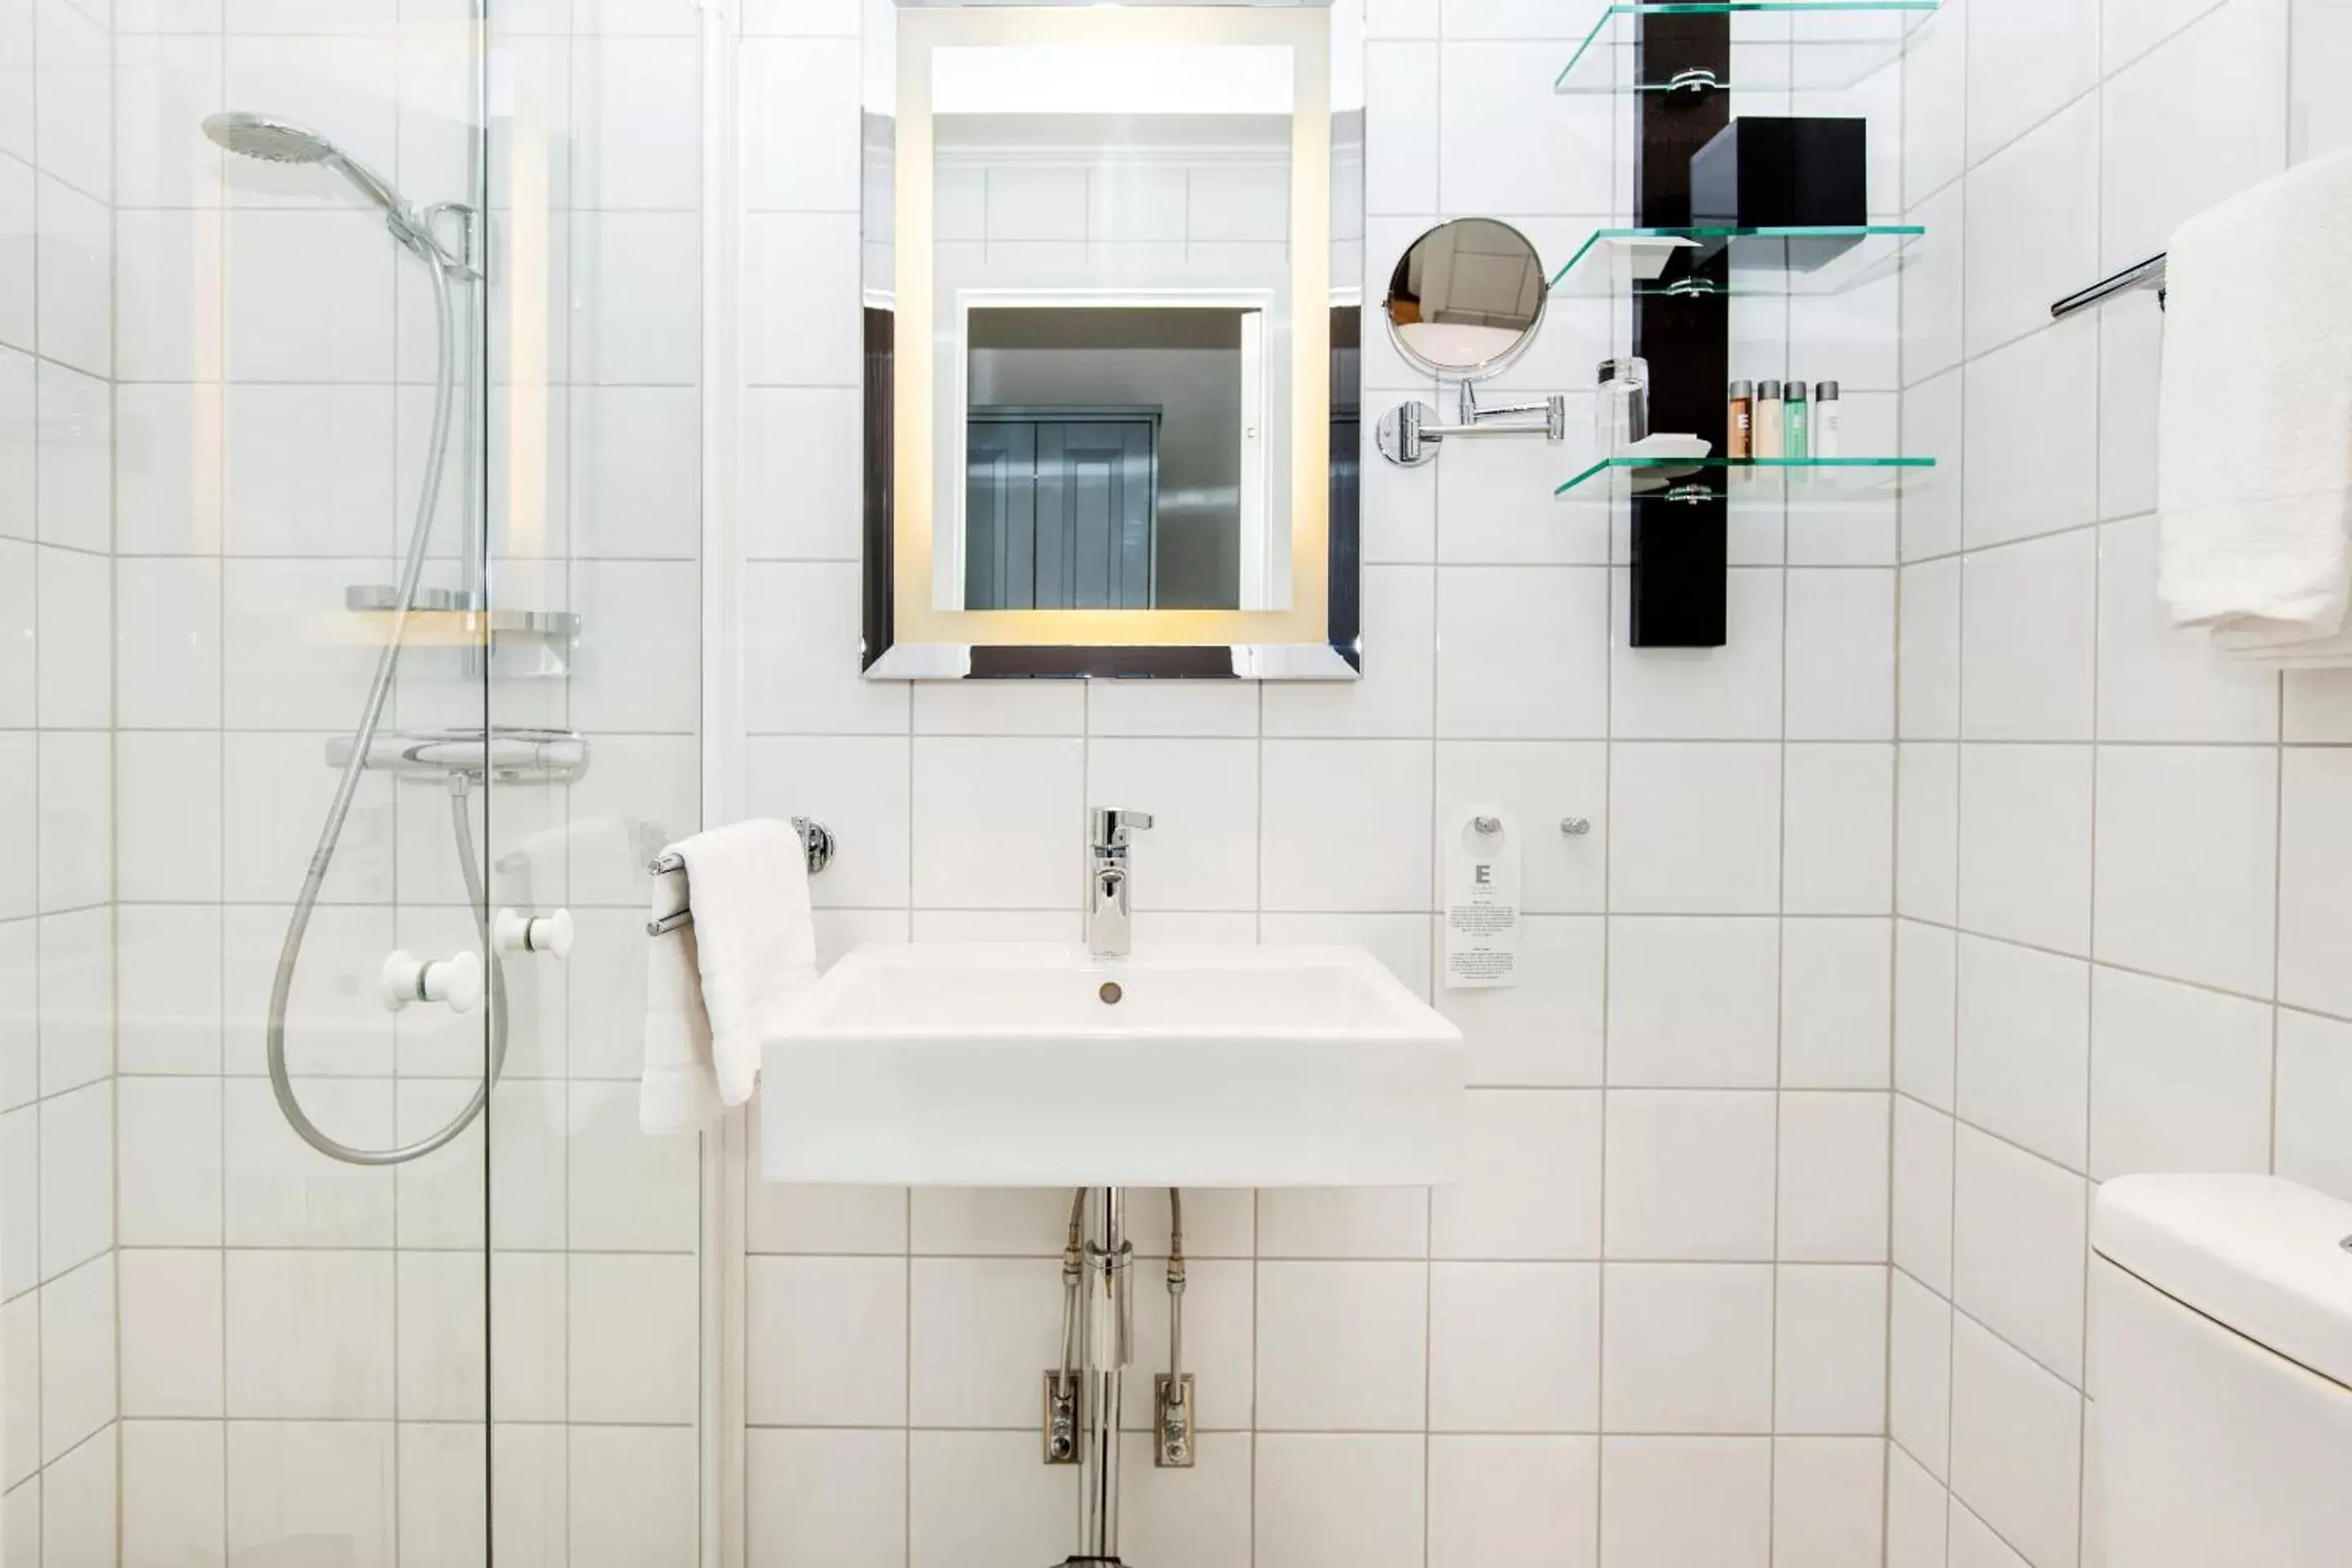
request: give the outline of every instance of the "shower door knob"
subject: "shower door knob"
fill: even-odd
[[[421,960],[401,949],[389,955],[382,972],[383,993],[387,1007],[396,1012],[415,1002],[445,1003],[454,1013],[470,1012],[480,999],[482,986],[480,961],[472,951],[464,951],[446,960]]]
[[[499,952],[518,954],[545,954],[560,961],[568,958],[574,936],[574,922],[568,910],[559,910],[546,916],[526,916],[509,909],[499,910],[493,921],[493,937]]]

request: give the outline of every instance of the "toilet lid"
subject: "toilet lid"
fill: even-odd
[[[2217,1175],[2137,1175],[2113,1180],[2101,1187],[2092,1222],[2094,1251],[2163,1292],[2281,1355],[2336,1382],[2352,1387],[2352,1205],[2275,1177]]]

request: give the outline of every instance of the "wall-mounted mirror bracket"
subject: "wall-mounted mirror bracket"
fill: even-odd
[[[1490,217],[1456,218],[1424,232],[1405,250],[1393,269],[1382,310],[1393,351],[1410,365],[1458,385],[1458,422],[1444,425],[1434,406],[1418,400],[1400,405],[1382,416],[1376,428],[1377,447],[1391,463],[1417,468],[1435,459],[1437,445],[1454,437],[1539,436],[1555,444],[1565,439],[1566,399],[1559,395],[1482,407],[1475,384],[1500,374],[1529,348],[1540,329],[1549,293],[1549,280],[1533,244],[1515,227]]]
[[[1438,411],[1426,402],[1412,401],[1400,405],[1382,416],[1376,429],[1378,449],[1390,462],[1411,468],[1434,461],[1437,445],[1453,437],[1539,436],[1555,444],[1565,440],[1566,400],[1563,395],[1488,407],[1477,405],[1473,383],[1462,384],[1459,423],[1440,424]],[[1527,417],[1540,414],[1540,420]]]

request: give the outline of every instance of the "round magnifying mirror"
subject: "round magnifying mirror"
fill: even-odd
[[[1484,217],[1454,219],[1423,234],[1406,251],[1394,269],[1383,306],[1393,342],[1407,360],[1423,371],[1455,380],[1478,380],[1501,372],[1533,341],[1544,313],[1549,288],[1537,250],[1525,236],[1506,223]]]

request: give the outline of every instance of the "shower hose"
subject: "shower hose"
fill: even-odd
[[[425,263],[434,284],[439,345],[435,408],[420,495],[386,639],[377,661],[357,732],[293,909],[273,978],[267,1025],[268,1068],[276,1100],[290,1126],[310,1146],[338,1162],[364,1166],[394,1166],[429,1154],[457,1138],[483,1111],[506,1056],[509,1017],[502,964],[489,931],[487,896],[469,817],[470,780],[465,773],[453,773],[449,788],[454,832],[477,935],[490,966],[488,1061],[466,1108],[439,1130],[415,1142],[385,1149],[362,1149],[340,1142],[319,1127],[300,1106],[287,1063],[286,1014],[303,942],[362,778],[395,678],[405,631],[418,591],[446,464],[456,380],[457,325],[449,262],[428,239],[409,245]]]

